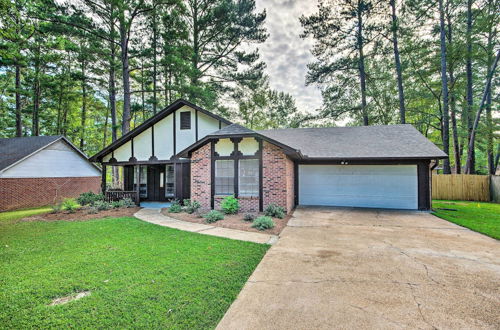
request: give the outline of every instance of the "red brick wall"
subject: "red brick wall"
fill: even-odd
[[[248,213],[252,213],[259,212],[259,197],[239,197],[238,199],[240,207],[240,208],[239,212]],[[226,196],[216,196],[214,200],[214,207],[216,210],[220,210],[220,204],[223,199]]]
[[[194,152],[193,152],[191,160],[191,199],[200,202],[202,210],[209,210],[211,207],[211,144],[209,143]]]
[[[294,208],[294,163],[283,152],[280,148],[264,141],[263,148],[263,208],[272,203],[283,207],[289,212]],[[210,159],[211,153],[211,148],[210,143],[193,152],[191,160],[191,198],[199,202],[204,210],[210,209],[211,201],[211,163]],[[255,197],[239,197],[241,212],[257,212],[259,209],[259,199]],[[214,202],[215,209],[220,209],[220,202],[224,196],[216,196]]]
[[[58,177],[54,178],[0,178],[0,211],[49,205],[59,202],[65,198],[77,197],[80,193],[91,191],[97,193],[100,191],[101,177]]]
[[[293,163],[283,152],[281,148],[264,141],[263,150],[263,204],[264,208],[269,204],[273,203],[283,207],[289,212],[294,208],[294,167]]]

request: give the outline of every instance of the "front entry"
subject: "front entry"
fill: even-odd
[[[152,165],[148,167],[147,182],[147,191],[148,189],[147,199],[151,201],[162,201],[166,200],[165,191],[165,165]]]

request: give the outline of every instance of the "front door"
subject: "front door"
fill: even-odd
[[[165,165],[152,165],[148,167],[147,185],[148,189],[148,200],[153,201],[161,201],[165,200]]]

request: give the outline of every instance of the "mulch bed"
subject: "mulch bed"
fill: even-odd
[[[63,211],[55,213],[49,213],[36,215],[24,218],[19,221],[25,222],[40,221],[57,221],[61,220],[70,221],[84,221],[93,219],[106,218],[131,217],[141,208],[137,207],[132,208],[123,208],[101,211],[95,214],[89,214],[85,208],[78,209],[74,213],[70,213],[66,211]]]
[[[284,219],[274,218],[275,226],[274,228],[262,231],[251,227],[252,222],[248,222],[243,220],[243,212],[235,215],[224,215],[224,219],[210,224],[206,223],[205,219],[196,214],[180,213],[169,213],[167,208],[161,210],[161,213],[172,218],[179,220],[195,223],[205,224],[215,226],[246,231],[264,233],[270,234],[279,235],[284,228],[286,227],[287,223],[291,217],[291,215],[287,215]],[[256,217],[264,214],[263,213],[259,213]]]

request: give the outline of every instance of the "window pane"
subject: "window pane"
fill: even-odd
[[[239,161],[239,196],[259,196],[259,159],[245,159]]]
[[[215,195],[230,195],[234,194],[234,160],[215,160]]]
[[[175,178],[174,165],[166,165],[166,186],[165,193],[166,197],[170,197],[174,196],[175,188]]]

